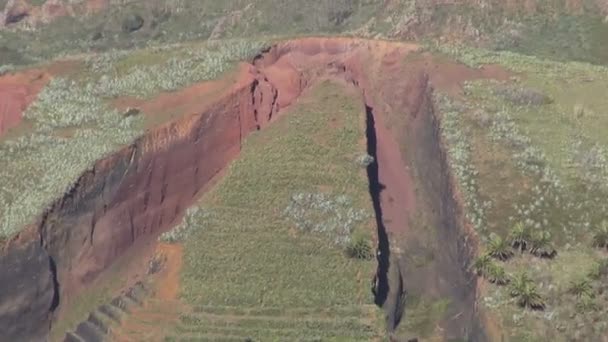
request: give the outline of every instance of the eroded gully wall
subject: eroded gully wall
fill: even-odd
[[[250,131],[264,126],[276,111],[292,102],[315,77],[336,76],[351,82],[361,90],[363,101],[378,118],[388,118],[392,108],[402,115],[409,114],[403,131],[391,131],[402,146],[412,146],[403,155],[408,167],[398,167],[406,177],[422,180],[421,202],[430,203],[417,209],[432,212],[434,223],[441,227],[441,235],[436,237],[447,252],[439,271],[446,271],[446,278],[458,286],[454,296],[462,299],[459,303],[466,311],[456,323],[471,331],[478,330],[474,310],[475,287],[470,285],[470,276],[460,264],[467,264],[471,249],[465,246],[459,211],[441,144],[437,121],[429,99],[431,90],[424,74],[400,74],[398,69],[388,71],[403,81],[394,83],[371,78],[368,73],[377,71],[367,66],[374,54],[386,52],[398,61],[407,48],[401,47],[391,50],[389,42],[369,43],[344,39],[304,39],[274,47],[254,62],[249,79],[203,113],[190,116],[155,130],[124,149],[97,163],[79,179],[70,192],[53,204],[37,222],[4,246],[0,260],[0,328],[10,340],[40,340],[47,332],[54,313],[61,309],[62,297],[76,293],[91,282],[125,251],[167,229],[192,202],[197,192],[239,152],[241,139]],[[409,279],[397,269],[406,287],[418,279]],[[388,296],[400,293],[392,284]],[[384,130],[378,134],[384,138],[388,133]],[[392,262],[393,272],[400,262]],[[401,187],[386,183],[392,189]],[[403,215],[412,215],[403,209]]]
[[[48,332],[54,314],[61,309],[62,297],[73,295],[94,281],[97,276],[128,249],[144,240],[154,238],[169,227],[193,201],[197,192],[238,154],[243,136],[264,124],[277,108],[272,99],[276,97],[276,90],[262,79],[252,73],[222,99],[202,113],[192,115],[154,130],[127,147],[96,163],[93,168],[84,173],[65,196],[57,201],[32,225],[5,245],[0,256],[0,330],[7,341],[42,341]]]
[[[469,265],[475,256],[477,247],[475,235],[464,218],[461,202],[448,162],[440,127],[440,114],[435,111],[432,100],[433,88],[426,73],[421,72],[411,76],[413,86],[404,101],[410,101],[406,132],[401,138],[401,146],[407,147],[404,155],[417,185],[417,200],[418,210],[426,213],[426,223],[435,228],[432,234],[438,247],[432,273],[429,277],[434,281],[438,295],[449,300],[450,304],[442,324],[446,339],[461,339],[469,341],[486,341],[487,338],[476,308],[476,276],[471,273]],[[407,278],[414,267],[406,264],[402,273],[406,286],[413,281]]]

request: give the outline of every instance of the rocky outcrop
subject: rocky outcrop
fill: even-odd
[[[128,249],[147,239],[152,239],[172,225],[192,202],[200,189],[239,153],[242,137],[264,123],[256,121],[252,113],[257,112],[260,117],[270,118],[276,107],[265,103],[277,95],[275,91],[250,73],[228,94],[204,111],[155,129],[132,144],[98,162],[81,176],[64,196],[51,205],[37,223],[28,228],[18,237],[6,243],[0,256],[1,284],[8,290],[0,292],[0,328],[8,340],[41,340],[48,330],[52,317],[61,307],[61,298],[77,293],[89,284],[118,257]],[[252,91],[259,97],[264,99],[255,99]]]
[[[450,89],[452,85],[441,78],[450,63],[434,64],[427,56],[420,62],[403,63],[404,57],[418,49],[416,45],[342,38],[329,39],[307,38],[279,44],[258,55],[251,64],[243,65],[240,78],[233,87],[210,106],[154,129],[130,145],[98,162],[81,176],[64,196],[51,205],[37,221],[3,247],[0,266],[1,285],[7,291],[0,291],[0,328],[10,340],[41,340],[68,298],[94,282],[121,255],[147,241],[151,241],[172,226],[206,186],[240,152],[242,139],[251,131],[262,128],[274,120],[280,110],[294,102],[303,91],[317,79],[334,78],[351,84],[360,92],[363,106],[374,120],[378,181],[383,185],[377,200],[383,212],[382,227],[378,232],[387,258],[392,258],[384,272],[397,275],[387,287],[384,300],[378,302],[389,311],[389,327],[394,326],[401,314],[394,309],[402,306],[402,294],[417,286],[412,277],[451,285],[434,289],[453,300],[464,312],[446,323],[446,334],[466,328],[470,332],[481,331],[475,318],[475,290],[466,266],[475,246],[467,246],[457,198],[454,192],[440,138],[438,120],[430,100],[433,81]],[[440,228],[437,235],[429,236],[445,251],[429,274],[411,273],[398,253],[416,242],[408,223],[417,211],[431,212],[430,224]],[[483,71],[471,71],[468,77],[483,77]],[[456,83],[468,78],[463,76]]]

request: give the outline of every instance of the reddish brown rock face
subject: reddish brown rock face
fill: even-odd
[[[243,138],[250,132],[270,124],[281,110],[293,103],[305,89],[319,79],[333,78],[350,83],[360,90],[363,104],[376,119],[376,155],[379,162],[378,179],[388,186],[378,198],[387,222],[385,229],[391,234],[408,236],[408,213],[416,208],[409,162],[403,155],[400,145],[417,146],[418,154],[411,156],[431,179],[428,192],[438,192],[431,202],[442,207],[437,210],[455,235],[459,234],[457,216],[438,136],[438,129],[429,98],[433,79],[444,91],[458,91],[462,80],[487,76],[484,71],[471,70],[452,64],[435,63],[430,55],[422,55],[422,62],[405,63],[405,57],[418,49],[415,45],[341,38],[329,39],[307,38],[279,44],[254,60],[252,64],[243,64],[235,81],[210,102],[199,101],[197,90],[208,92],[199,84],[171,94],[164,94],[138,105],[151,111],[178,103],[177,111],[184,111],[176,120],[154,128],[129,146],[98,162],[75,182],[72,188],[21,234],[5,245],[0,256],[0,283],[9,288],[20,288],[19,294],[0,291],[0,331],[7,331],[11,340],[40,340],[47,334],[51,320],[61,314],[63,302],[89,285],[126,251],[151,241],[174,224],[220,171],[238,156]],[[34,92],[23,88],[24,84],[12,82],[22,76],[0,79],[0,92],[16,98],[4,118],[17,119]],[[48,79],[41,73],[29,75],[36,82]],[[450,71],[460,77],[451,81],[441,77]],[[410,141],[400,138],[412,129]],[[462,302],[474,299],[474,289]],[[19,256],[25,256],[30,264],[25,265]],[[463,320],[470,320],[470,315],[462,314]],[[467,275],[457,273],[460,280]],[[36,282],[23,281],[34,277]]]

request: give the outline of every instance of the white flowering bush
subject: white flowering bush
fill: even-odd
[[[181,223],[170,230],[164,233],[159,236],[159,241],[169,243],[184,242],[192,232],[198,229],[202,229],[209,221],[210,213],[196,206],[187,209],[185,214]]]
[[[581,140],[577,140],[570,148],[569,154],[571,163],[581,172],[583,179],[592,185],[608,190],[608,150],[604,147],[597,143],[592,144],[590,147]]]
[[[25,113],[25,117],[33,122],[36,130],[31,134],[3,142],[0,146],[0,158],[4,163],[0,170],[0,236],[7,237],[19,231],[25,225],[32,222],[44,209],[70,189],[79,176],[97,160],[131,142],[141,134],[141,117],[123,117],[120,113],[105,106],[102,101],[93,96],[90,89],[63,79],[56,79],[49,84]],[[71,128],[69,138],[58,135],[55,129]]]
[[[117,75],[110,73],[112,63],[122,57],[119,53],[113,52],[111,56],[102,57],[92,62],[93,70],[106,72],[97,82],[95,86],[95,92],[101,96],[113,97],[127,95],[139,97],[148,97],[159,91],[172,91],[196,82],[213,79],[229,69],[233,62],[247,58],[260,51],[264,45],[261,41],[233,41],[212,46],[205,46],[187,49],[182,54],[171,57],[164,63],[134,67],[123,75]]]
[[[12,64],[8,64],[6,65],[0,65],[0,76],[4,75],[14,70],[15,68]]]
[[[485,212],[491,205],[490,201],[483,202],[479,199],[476,178],[478,174],[473,165],[471,158],[472,147],[469,138],[470,134],[466,131],[465,127],[461,121],[463,117],[461,108],[457,105],[451,102],[448,97],[439,94],[435,98],[435,103],[442,113],[441,126],[441,132],[446,145],[450,167],[455,176],[462,194],[466,211],[466,217],[476,230],[482,232],[486,229],[485,218]]]
[[[39,129],[47,130],[49,129],[71,127],[90,124],[102,118],[106,115],[118,115],[115,113],[103,113],[108,110],[102,100],[92,94],[90,86],[83,87],[75,82],[62,78],[57,78],[52,80],[40,93],[36,101],[24,112],[24,117],[35,122]]]
[[[356,157],[356,163],[360,166],[364,168],[373,163],[374,161],[374,157],[366,153]]]
[[[352,201],[345,195],[332,196],[324,193],[309,193],[301,192],[293,195],[288,205],[283,212],[286,217],[295,224],[296,227],[302,231],[326,234],[332,238],[334,244],[339,246],[344,247],[351,242],[351,236],[357,225],[363,222],[371,216],[364,209],[358,209],[354,207]]]

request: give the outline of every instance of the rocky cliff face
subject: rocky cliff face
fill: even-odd
[[[234,90],[205,111],[158,128],[116,153],[98,162],[81,176],[66,195],[59,199],[30,227],[5,245],[0,256],[0,287],[0,329],[8,340],[41,340],[47,332],[54,313],[61,308],[62,298],[75,293],[89,284],[120,255],[142,240],[154,238],[172,224],[192,202],[200,189],[238,154],[242,137],[263,123],[256,121],[255,113],[262,118],[269,118],[277,107],[267,102],[277,96],[275,90],[250,73]]]
[[[466,266],[476,246],[468,245],[457,195],[454,191],[440,136],[438,120],[430,99],[433,83],[451,85],[440,77],[451,67],[434,65],[426,59],[408,69],[404,57],[418,49],[416,45],[340,38],[332,39],[306,38],[279,44],[256,58],[252,64],[243,65],[241,78],[231,90],[207,108],[154,129],[130,145],[98,162],[77,180],[71,190],[53,204],[36,222],[3,246],[0,256],[0,329],[8,340],[42,340],[65,300],[93,282],[116,260],[127,251],[146,241],[151,241],[177,221],[201,190],[239,153],[242,139],[253,130],[262,128],[274,119],[279,110],[290,104],[315,80],[330,77],[350,83],[360,90],[362,102],[375,122],[376,150],[379,162],[378,177],[385,189],[379,194],[379,204],[385,216],[378,237],[384,234],[392,238],[388,252],[394,257],[390,267],[380,271],[398,275],[389,286],[384,302],[391,326],[395,323],[402,285],[406,291],[427,290],[427,284],[444,284],[432,290],[448,297],[465,313],[445,324],[447,333],[460,333],[463,326],[468,333],[483,334],[475,317],[475,287]],[[438,227],[430,237],[443,251],[426,273],[413,273],[400,253],[416,243],[416,232],[408,225],[417,212],[428,212],[428,224]],[[471,70],[470,77],[480,76]]]

